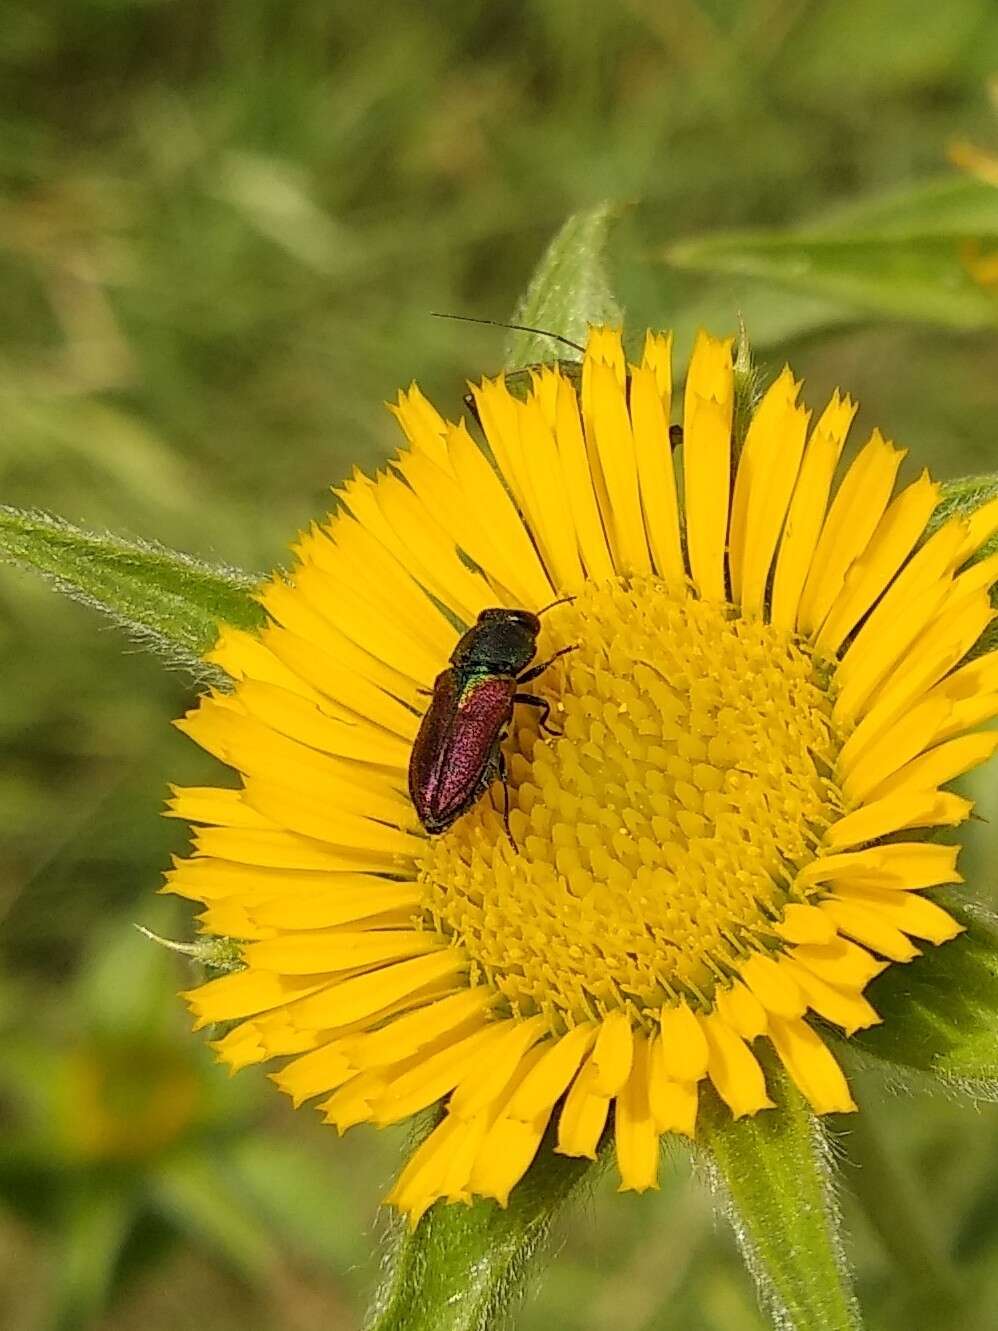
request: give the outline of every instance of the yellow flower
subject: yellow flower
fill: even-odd
[[[298,541],[296,567],[261,591],[270,622],[258,637],[225,629],[212,657],[237,682],[233,693],[207,696],[180,726],[240,774],[238,789],[177,789],[171,812],[199,824],[193,857],[175,864],[166,889],[204,903],[203,930],[241,940],[244,965],[187,995],[200,1023],[236,1022],[216,1047],[230,1068],[285,1056],[273,1079],[298,1103],[312,1099],[339,1130],[364,1121],[389,1125],[442,1100],[446,1112],[403,1170],[390,1199],[414,1221],[437,1199],[507,1198],[552,1124],[561,1153],[594,1156],[611,1114],[622,1187],[655,1187],[661,1133],[695,1134],[699,1088],[708,1079],[736,1117],[772,1105],[756,1050],[766,1039],[816,1112],[856,1107],[815,1019],[851,1033],[880,1020],[862,991],[881,969],[955,936],[960,927],[921,890],[959,881],[955,847],[925,840],[919,830],[960,823],[972,806],[942,787],[992,754],[998,734],[974,729],[998,713],[998,652],[960,664],[993,616],[989,596],[998,556],[967,564],[998,528],[998,502],[923,537],[940,492],[925,474],[893,496],[902,453],[875,431],[829,496],[855,406],[837,393],[813,424],[786,369],[756,406],[732,479],[732,343],[699,335],[685,383],[681,482],[670,450],[671,339],[649,333],[639,365],[627,368],[619,331],[592,329],[578,387],[554,366],[538,370],[523,401],[499,378],[473,390],[491,459],[464,426],[445,422],[414,386],[393,407],[410,445],[376,481],[357,474],[339,491],[340,511]],[[512,841],[505,834],[498,786],[438,838],[424,835],[405,790],[409,753],[435,677],[483,606],[542,607],[562,596],[575,598],[544,615],[537,660],[574,646],[536,681],[562,734],[541,733],[535,709],[519,706],[506,741]]]

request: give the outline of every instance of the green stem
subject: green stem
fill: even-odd
[[[542,1249],[554,1218],[595,1170],[590,1160],[565,1158],[554,1153],[547,1137],[532,1168],[514,1189],[506,1210],[491,1201],[479,1201],[470,1206],[436,1203],[412,1233],[399,1218],[391,1225],[385,1277],[365,1326],[366,1331],[486,1331],[504,1320],[523,1294],[534,1261]]]
[[[829,1146],[822,1127],[779,1067],[765,1059],[770,1092],[780,1108],[762,1111],[753,1117],[734,1120],[711,1092],[705,1093],[697,1128],[714,1186],[725,1205],[748,1269],[756,1281],[761,1300],[771,1309],[776,1325],[798,1331],[857,1331],[861,1324],[841,1244]]]

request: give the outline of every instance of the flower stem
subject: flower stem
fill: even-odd
[[[470,1206],[437,1203],[411,1233],[399,1218],[391,1226],[385,1276],[365,1325],[366,1331],[485,1331],[502,1322],[523,1295],[533,1262],[544,1245],[553,1220],[587,1177],[593,1178],[597,1171],[591,1160],[556,1156],[546,1138],[534,1164],[514,1190],[505,1209],[490,1201],[479,1201]]]

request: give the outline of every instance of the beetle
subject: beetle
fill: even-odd
[[[501,747],[518,702],[541,710],[540,727],[550,733],[559,733],[547,725],[551,704],[521,687],[538,678],[555,660],[576,648],[563,647],[542,663],[531,666],[541,626],[540,613],[575,598],[566,597],[536,613],[523,609],[487,608],[479,613],[476,623],[461,636],[449,659],[450,665],[438,675],[411,752],[408,774],[409,795],[424,829],[432,836],[443,832],[475,805],[495,778],[502,780],[504,792],[504,826],[511,842],[506,760]]]

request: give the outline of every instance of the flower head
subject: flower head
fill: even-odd
[[[961,664],[990,620],[998,557],[969,562],[998,528],[998,503],[925,533],[940,493],[926,474],[894,494],[902,453],[875,431],[834,489],[834,477],[855,407],[837,393],[816,420],[798,402],[800,383],[785,369],[760,400],[734,457],[732,343],[698,336],[683,393],[681,469],[671,447],[671,339],[649,333],[639,365],[626,365],[619,331],[592,329],[578,385],[556,366],[536,369],[522,399],[500,376],[472,390],[488,453],[463,424],[446,423],[414,386],[393,407],[409,445],[375,481],[357,474],[339,491],[340,511],[299,539],[296,566],[261,591],[270,624],[257,636],[225,630],[211,658],[236,681],[233,693],[207,696],[180,726],[240,774],[238,788],[176,790],[171,812],[198,824],[194,853],[169,873],[167,889],[204,903],[203,931],[240,941],[242,966],[187,995],[200,1023],[235,1023],[215,1047],[231,1068],[284,1057],[273,1079],[298,1103],[313,1099],[340,1131],[363,1120],[388,1125],[440,1101],[446,1112],[403,1170],[390,1198],[414,1220],[436,1199],[507,1198],[551,1126],[559,1152],[594,1156],[611,1116],[622,1186],[655,1186],[661,1133],[693,1134],[705,1080],[738,1117],[772,1105],[757,1051],[766,1040],[818,1113],[854,1109],[847,1082],[820,1032],[824,1022],[849,1034],[880,1020],[863,991],[875,974],[957,934],[959,927],[923,890],[958,881],[955,847],[924,839],[923,830],[960,823],[972,807],[944,786],[994,752],[998,734],[975,729],[998,713],[998,652]],[[572,646],[530,685],[550,706],[555,733],[540,729],[538,709],[517,705],[503,746],[510,804],[508,837],[498,782],[440,836],[426,837],[405,789],[409,754],[434,681],[482,607],[540,608],[564,597],[542,620],[537,661]]]

